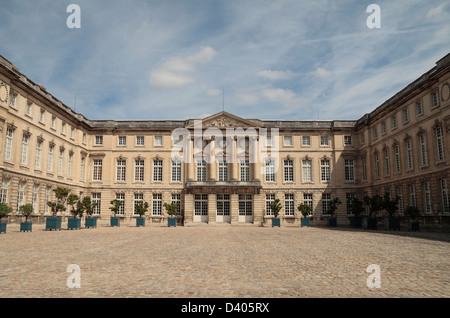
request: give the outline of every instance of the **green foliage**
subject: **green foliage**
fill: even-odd
[[[271,210],[274,214],[274,217],[277,218],[280,210],[282,209],[282,206],[279,199],[277,197],[274,201],[269,204]]]
[[[69,194],[67,198],[67,202],[70,206],[71,204],[71,211],[72,215],[76,218],[78,216],[81,218],[82,215],[84,210],[82,205],[78,196],[74,194]]]
[[[149,206],[147,202],[140,201],[135,204],[135,213],[139,215],[141,218],[148,210],[148,208]]]
[[[12,208],[8,205],[5,203],[0,203],[0,220],[5,217],[12,212]]]
[[[26,204],[19,207],[19,212],[23,215],[25,216],[26,222],[28,221],[28,217],[33,213],[33,208],[32,204]]]
[[[412,206],[409,206],[405,209],[404,214],[412,220],[415,220],[418,216],[422,215],[421,214],[420,210],[416,207]]]
[[[301,213],[304,216],[302,217],[306,217],[311,213],[312,209],[310,205],[303,203],[301,204],[299,204],[297,208]]]
[[[338,197],[334,197],[330,202],[330,206],[328,210],[329,214],[333,217],[335,213],[335,212],[340,204],[342,203]]]
[[[50,201],[46,204],[51,208],[53,216],[55,217],[59,211],[63,211],[67,210],[65,205],[70,191],[67,188],[59,187],[53,190],[55,194],[56,200],[56,202],[52,202]]]
[[[364,210],[364,202],[355,197],[354,197],[349,199],[347,203],[349,206],[352,213],[355,217],[359,217],[359,216]]]
[[[369,215],[372,216],[372,214],[378,211],[382,211],[381,210],[383,207],[383,199],[380,195],[376,195],[372,197],[366,196],[363,198],[364,202],[369,209]]]
[[[112,210],[113,216],[114,217],[115,217],[118,211],[119,211],[122,204],[122,201],[115,199],[110,201],[110,204],[112,204],[112,207],[110,207],[111,212]]]
[[[84,196],[80,203],[78,203],[82,206],[80,208],[84,211],[85,211],[88,216],[91,216],[93,213],[94,209],[97,204],[98,203],[93,203],[90,196]]]
[[[386,192],[383,198],[382,205],[382,206],[387,212],[390,217],[392,217],[395,213],[397,211],[398,197],[394,198],[396,199],[391,199],[389,193]]]
[[[164,203],[163,205],[165,208],[168,214],[172,217],[179,215],[178,210],[179,203]]]

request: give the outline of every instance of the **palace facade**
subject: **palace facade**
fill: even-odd
[[[0,201],[8,203],[14,210],[8,221],[19,221],[18,207],[31,202],[34,208],[34,218],[37,223],[51,213],[47,202],[54,200],[53,188],[61,186],[80,196],[89,195],[97,205],[95,215],[109,223],[111,200],[117,199],[123,202],[119,215],[130,221],[135,218],[134,205],[140,201],[147,201],[150,207],[145,216],[149,223],[162,223],[167,217],[163,204],[167,202],[179,203],[180,213],[179,224],[244,224],[265,225],[274,216],[268,204],[278,197],[283,207],[280,213],[282,225],[298,225],[301,217],[296,207],[302,202],[312,206],[312,224],[325,224],[331,199],[337,196],[342,202],[336,213],[339,224],[347,224],[351,212],[347,205],[347,198],[388,193],[399,198],[399,214],[409,205],[418,206],[427,224],[442,226],[449,223],[450,210],[449,185],[450,142],[447,136],[450,129],[450,53],[430,70],[371,112],[356,120],[307,121],[299,120],[263,120],[242,118],[226,112],[195,120],[90,120],[68,107],[18,70],[11,62],[0,56]]]

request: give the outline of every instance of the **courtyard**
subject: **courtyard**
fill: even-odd
[[[0,234],[0,298],[83,298],[88,297],[111,298],[119,297],[192,298],[256,298],[365,297],[374,298],[397,297],[410,297],[433,298],[450,296],[450,238],[448,234],[370,232],[341,229],[286,227],[281,228],[228,226],[186,227],[137,227],[127,224],[114,228],[104,225],[94,229],[68,230],[63,226],[62,231],[45,231],[44,224],[33,224],[33,232],[20,232],[18,224],[8,224],[7,234]],[[379,288],[369,287],[367,282],[372,273],[366,269],[373,264],[379,266]],[[68,283],[73,272],[67,269],[72,263],[79,267],[79,288],[70,288]]]

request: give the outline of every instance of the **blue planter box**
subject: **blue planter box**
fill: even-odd
[[[418,232],[420,232],[420,229],[419,222],[415,221],[413,221],[409,223],[409,231]]]
[[[276,227],[274,226],[280,227],[280,219],[278,218],[272,218],[272,227]]]
[[[176,220],[178,219],[174,218],[168,218],[168,227],[172,227],[170,226],[176,227]]]
[[[0,222],[0,233],[6,233],[6,227],[7,223],[4,222]]]
[[[370,230],[377,230],[377,219],[374,217],[368,217],[367,220],[367,229]]]
[[[301,218],[301,227],[305,226],[308,227],[310,226],[310,219],[308,218]]]
[[[139,226],[145,227],[145,218],[136,218],[136,227],[141,227]]]
[[[353,228],[361,228],[362,226],[362,219],[359,217],[351,217],[349,218],[350,222],[350,227]]]
[[[87,217],[85,220],[85,227],[88,228],[96,228],[97,226],[97,218],[93,217]]]
[[[20,225],[20,231],[27,232],[31,232],[32,230],[32,222],[21,222]]]
[[[398,217],[389,217],[388,222],[388,226],[389,230],[400,230],[400,218]]]
[[[61,230],[61,218],[59,217],[47,217],[46,220],[46,231],[49,230]]]
[[[335,218],[328,218],[327,221],[327,226],[330,227],[337,227],[337,219]]]
[[[117,226],[118,228],[120,225],[120,218],[116,217],[111,217],[110,222],[111,227]]]
[[[81,229],[81,219],[77,218],[69,218],[68,221],[68,229],[77,229],[75,230]]]

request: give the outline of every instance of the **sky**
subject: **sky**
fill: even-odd
[[[17,66],[21,72],[65,104],[91,120],[168,120],[200,119],[223,110],[246,119],[279,120],[357,120],[380,105],[434,66],[437,61],[450,52],[450,2],[443,0],[392,0],[386,1],[338,0],[153,0],[0,0],[0,54]],[[379,28],[370,28],[367,21],[374,22],[374,11],[366,11],[371,3],[379,6]],[[72,3],[80,7],[79,20],[73,20],[75,11],[67,10]],[[68,28],[67,19],[80,22],[80,28]]]

